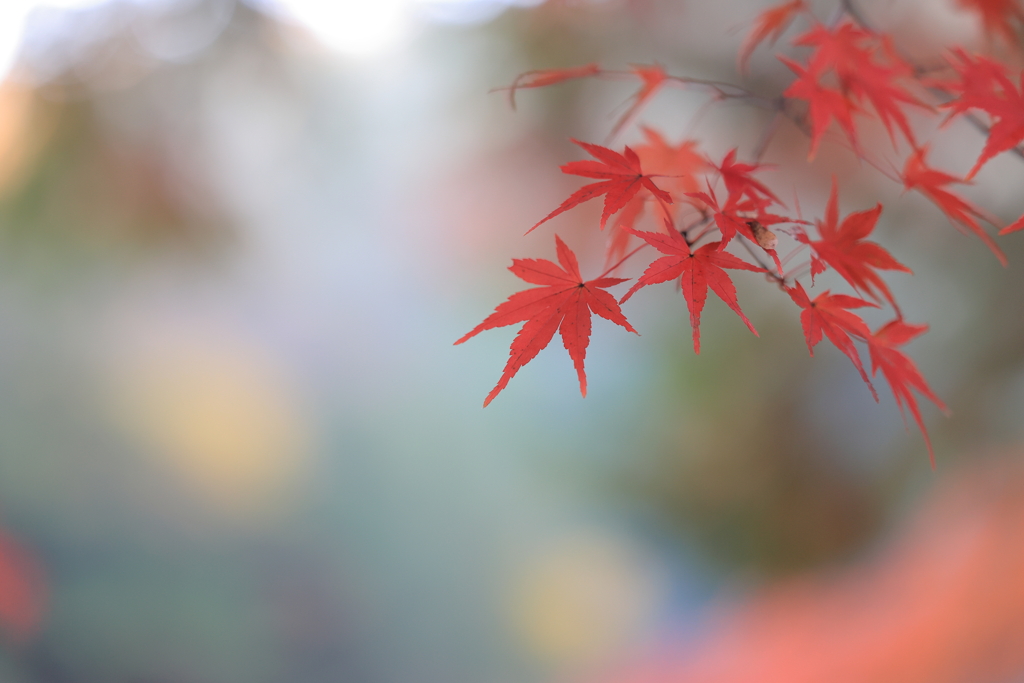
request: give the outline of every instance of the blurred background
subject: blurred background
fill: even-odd
[[[840,178],[842,214],[885,203],[878,239],[916,274],[887,278],[909,319],[932,327],[909,351],[954,416],[923,406],[939,463],[933,473],[921,435],[905,428],[886,388],[876,405],[848,361],[830,347],[808,357],[793,302],[753,274],[736,275],[741,303],[762,336],[754,338],[716,298],[705,309],[702,354],[693,355],[684,301],[669,287],[647,289],[625,308],[640,339],[598,319],[588,355],[590,394],[584,401],[561,343],[553,343],[484,411],[479,405],[500,374],[514,330],[489,331],[459,347],[451,344],[523,284],[505,270],[512,257],[553,257],[553,231],[576,250],[587,278],[603,267],[595,201],[524,237],[523,233],[580,185],[556,166],[582,156],[567,138],[602,142],[636,83],[586,80],[519,94],[516,112],[498,88],[530,69],[660,62],[672,73],[727,80],[775,97],[792,76],[762,47],[741,79],[735,51],[765,2],[626,0],[1,0],[0,28],[0,681],[14,683],[496,683],[564,680],[667,681],[822,680],[1009,682],[1024,673],[1024,243],[1018,235],[1000,239],[1012,262],[1004,271],[980,241],[960,234],[921,196],[908,194],[833,142],[808,166],[806,137],[784,124],[764,158],[780,167],[762,176],[788,204],[797,188],[804,217],[821,216],[832,173]],[[864,10],[922,64],[936,63],[950,44],[993,50],[978,14],[949,0],[863,1]],[[704,96],[679,89],[662,92],[638,117],[675,144],[690,136],[715,160],[736,145],[748,159],[769,115],[731,103],[698,117]],[[1003,154],[963,194],[1007,220],[1021,215],[1024,164]],[[963,174],[984,143],[972,128],[917,116],[938,168]],[[864,137],[900,166],[881,130]],[[831,1],[813,5],[822,19],[835,13]]]

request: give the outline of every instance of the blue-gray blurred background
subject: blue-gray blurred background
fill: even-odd
[[[514,330],[489,331],[458,347],[451,345],[522,284],[504,269],[513,257],[553,257],[553,231],[575,248],[588,278],[603,267],[596,206],[584,206],[523,238],[523,233],[580,185],[556,167],[581,155],[569,137],[602,142],[635,83],[586,81],[520,93],[516,112],[498,88],[530,69],[659,62],[674,73],[732,81],[777,96],[792,77],[763,47],[741,79],[735,51],[764,3],[626,0],[2,0],[0,11],[0,523],[11,539],[8,585],[33,595],[14,604],[0,654],[0,680],[12,683],[523,683],[594,676],[658,643],[702,634],[710,603],[778,580],[872,558],[935,482],[978,466],[1024,438],[1024,247],[1019,236],[1003,239],[1012,264],[1004,271],[980,242],[957,233],[935,208],[828,142],[809,166],[806,140],[795,127],[781,127],[764,160],[781,166],[762,175],[788,204],[797,190],[805,217],[821,216],[832,173],[840,177],[842,214],[886,203],[878,239],[916,274],[889,278],[909,320],[932,327],[909,351],[954,416],[923,406],[939,462],[933,473],[921,435],[905,428],[883,383],[877,406],[846,358],[824,345],[809,359],[793,302],[752,273],[736,275],[742,305],[762,335],[757,339],[713,296],[705,313],[702,354],[693,355],[684,300],[668,286],[643,291],[624,309],[641,338],[598,319],[588,356],[589,396],[581,400],[571,363],[557,339],[484,411],[480,404],[500,374]],[[696,118],[703,96],[667,89],[639,117],[674,141],[693,136],[714,159],[736,145],[748,157],[769,116],[731,103]],[[949,1],[865,2],[864,6],[925,64],[954,42],[985,49],[978,18]],[[965,195],[1006,219],[1020,215],[1024,164],[1006,154],[988,165]],[[967,125],[956,124],[934,135],[933,163],[959,174],[969,168],[984,140]],[[882,132],[868,139],[894,159]],[[834,2],[818,2],[818,17],[830,17]]]

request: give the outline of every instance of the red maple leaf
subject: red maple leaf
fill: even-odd
[[[622,154],[598,145],[572,140],[599,161],[586,160],[571,162],[560,166],[563,173],[603,180],[585,186],[576,191],[557,208],[532,227],[527,234],[552,218],[580,204],[603,194],[605,201],[600,226],[603,230],[608,219],[622,208],[643,188],[649,190],[660,202],[673,203],[672,197],[653,183],[650,176],[643,173],[638,155],[627,146]]]
[[[860,317],[852,313],[848,309],[864,307],[877,307],[877,305],[859,298],[840,294],[832,295],[828,289],[811,301],[800,283],[796,282],[794,287],[785,289],[795,303],[803,309],[800,318],[809,351],[813,357],[813,347],[821,341],[823,335],[851,360],[870,390],[877,402],[878,396],[865,371],[858,352],[850,336],[851,334],[865,340],[870,336],[869,328]]]
[[[802,99],[808,102],[809,107],[808,114],[811,130],[811,148],[807,160],[813,160],[822,137],[831,121],[835,120],[848,136],[856,152],[860,153],[852,117],[856,107],[844,94],[834,89],[822,85],[819,81],[819,75],[811,70],[804,69],[801,65],[780,55],[778,58],[796,74],[797,78],[783,93],[784,97]]]
[[[808,31],[792,40],[794,45],[816,48],[808,60],[808,70],[817,77],[831,70],[835,71],[844,90],[847,86],[846,78],[857,78],[856,73],[858,69],[871,68],[874,46],[867,41],[873,41],[873,35],[849,21],[845,21],[833,27],[817,24]]]
[[[517,76],[511,85],[503,88],[496,88],[490,91],[508,90],[511,108],[516,109],[515,94],[517,89],[546,87],[571,80],[599,75],[602,71],[597,63],[591,63],[583,66],[558,69],[549,69],[528,71]]]
[[[779,39],[798,14],[806,10],[804,0],[793,0],[772,7],[759,14],[755,20],[754,26],[741,45],[738,62],[740,73],[745,72],[747,63],[751,55],[760,43],[767,39],[772,46]]]
[[[928,330],[928,325],[914,325],[906,323],[900,319],[896,319],[883,326],[867,339],[872,367],[872,377],[880,369],[890,386],[898,407],[905,421],[904,406],[909,409],[925,440],[929,453],[931,465],[935,468],[935,459],[933,449],[919,410],[916,399],[910,389],[914,389],[930,400],[941,410],[948,415],[948,409],[944,404],[933,392],[911,359],[893,347],[901,346]]]
[[[880,294],[899,312],[898,306],[888,287],[875,270],[895,270],[911,273],[910,269],[898,262],[880,245],[866,240],[875,227],[882,210],[881,203],[869,210],[851,213],[839,224],[838,212],[837,183],[833,176],[831,193],[826,209],[824,220],[817,223],[821,240],[811,241],[801,232],[797,232],[797,239],[810,245],[816,254],[812,262],[812,276],[823,271],[827,263],[858,291],[878,300]]]
[[[689,192],[698,192],[697,174],[707,168],[708,162],[696,150],[697,142],[693,140],[683,140],[677,145],[669,144],[658,131],[642,125],[641,129],[646,139],[644,143],[634,147],[643,167],[655,175],[666,176],[662,185],[675,200]],[[633,229],[642,215],[650,195],[646,193],[637,193],[621,211],[609,238],[606,256],[606,266],[622,258],[628,249],[631,236],[624,228]],[[666,221],[673,223],[672,211],[664,203],[658,202],[654,208],[657,214],[656,223],[663,226]]]
[[[1016,0],[958,0],[957,5],[975,11],[980,15],[985,33],[990,37],[997,33],[1002,35],[1010,46],[1017,46],[1019,42],[1019,37],[1012,23],[1014,19],[1019,23],[1024,21],[1024,16]]]
[[[926,146],[916,150],[907,158],[902,175],[906,189],[916,189],[926,196],[941,209],[955,226],[967,228],[981,239],[997,257],[1003,266],[1007,266],[1007,260],[1005,255],[995,242],[978,223],[978,218],[997,225],[996,220],[985,215],[981,210],[942,187],[951,184],[970,184],[965,181],[929,167],[925,161],[928,150]],[[1019,226],[1015,223],[1006,230],[1020,229],[1024,224]]]
[[[988,58],[980,56],[971,57],[962,48],[954,47],[951,51],[953,57],[947,60],[956,73],[955,78],[940,74],[922,78],[922,83],[928,87],[941,89],[958,98],[941,106],[952,109],[950,118],[965,111],[973,105],[963,106],[962,100],[998,107],[1000,100],[1004,98],[1002,91],[1008,88],[1013,90],[1013,85],[1003,64]]]
[[[799,74],[804,83],[791,95],[811,101],[812,129],[816,124],[823,131],[829,121],[825,118],[815,123],[815,113],[821,118],[828,111],[847,133],[857,152],[857,142],[853,133],[852,112],[862,110],[865,103],[870,102],[895,146],[894,125],[912,145],[916,145],[912,130],[900,105],[905,104],[928,108],[898,83],[897,79],[913,77],[913,69],[899,56],[888,37],[875,35],[848,21],[831,28],[819,24],[793,41],[796,45],[814,47],[815,51],[810,57],[807,72]],[[831,69],[839,81],[839,92],[823,86],[819,79]],[[843,107],[836,95],[846,101]],[[806,95],[796,94],[802,90]]]
[[[699,334],[700,318],[706,299],[709,286],[743,321],[756,337],[758,333],[739,307],[735,287],[724,268],[744,270],[764,273],[764,269],[747,263],[729,253],[720,250],[718,242],[706,244],[691,253],[689,244],[679,232],[672,230],[667,234],[631,231],[662,253],[667,255],[651,263],[639,280],[626,294],[619,303],[623,303],[642,287],[680,278],[681,288],[689,310],[695,353],[700,352],[700,338]]]
[[[957,99],[945,105],[952,110],[951,116],[964,113],[971,109],[978,109],[987,113],[993,122],[986,143],[975,164],[964,179],[969,180],[993,157],[1018,145],[1024,138],[1024,96],[1009,78],[1005,66],[985,57],[972,58],[960,48],[952,52],[958,60],[950,62],[961,78],[951,86],[959,95]],[[1021,88],[1024,89],[1024,73],[1021,74]]]
[[[586,381],[584,362],[590,338],[592,312],[636,333],[623,315],[615,298],[603,289],[628,281],[620,278],[600,278],[583,282],[575,254],[555,235],[558,264],[546,259],[514,259],[510,270],[524,281],[543,286],[525,290],[512,295],[481,323],[454,344],[461,344],[482,331],[526,321],[511,344],[510,356],[499,381],[483,402],[486,407],[518,371],[548,345],[556,331],[560,332],[564,345],[573,361],[579,378],[581,394],[586,397]]]
[[[879,64],[868,58],[848,74],[841,76],[844,86],[852,92],[860,100],[870,101],[886,130],[894,147],[896,143],[893,128],[894,123],[912,147],[918,145],[905,114],[899,105],[904,104],[913,106],[930,111],[934,110],[919,100],[898,83],[896,79],[911,79],[914,74],[914,69],[900,57],[888,36],[882,36],[880,46],[874,53],[885,55],[885,65]]]
[[[756,171],[766,167],[760,164],[748,164],[735,162],[737,149],[733,148],[726,154],[720,166],[714,166],[719,172],[729,195],[728,204],[738,203],[744,195],[755,201],[762,199],[769,199],[773,203],[782,205],[781,200],[762,183],[754,178],[752,174]]]

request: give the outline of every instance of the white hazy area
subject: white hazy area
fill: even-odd
[[[396,48],[423,23],[446,23],[469,24],[486,22],[498,16],[509,6],[535,6],[544,0],[242,0],[248,4],[282,21],[302,25],[329,49],[353,58],[372,57]],[[84,26],[72,19],[76,13],[106,5],[127,4],[146,6],[156,12],[179,12],[200,0],[0,0],[0,80],[6,77],[24,49],[40,41],[51,45],[60,40],[60,30],[76,32],[75,40],[80,41]],[[47,20],[35,22],[36,14],[45,16]]]

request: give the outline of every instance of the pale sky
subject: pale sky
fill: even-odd
[[[293,21],[305,26],[328,47],[341,53],[357,57],[373,56],[397,47],[419,21],[438,21],[457,23],[475,23],[492,19],[511,5],[528,6],[540,4],[542,0],[242,0],[286,21]],[[22,41],[27,17],[36,8],[54,8],[77,9],[106,4],[115,0],[1,0],[0,5],[0,80],[10,71]],[[159,6],[188,0],[128,0],[133,3]]]

